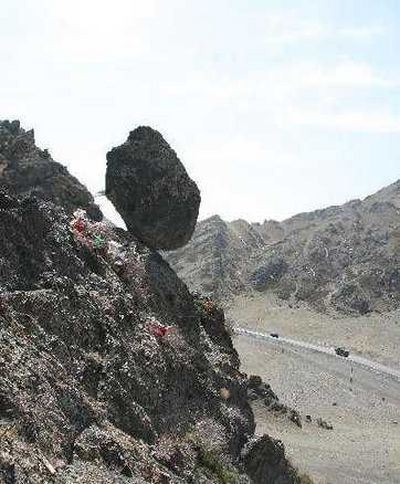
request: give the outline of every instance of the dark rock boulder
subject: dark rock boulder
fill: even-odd
[[[248,393],[251,400],[263,400],[266,406],[268,406],[275,402],[279,402],[279,398],[274,392],[269,384],[264,382],[260,376],[256,375],[251,375],[248,379]]]
[[[283,442],[270,438],[267,434],[257,439],[250,441],[243,451],[242,456],[246,471],[251,478],[254,484],[297,484],[301,482],[296,472],[290,465],[285,457],[285,452]]]
[[[261,386],[263,382],[261,377],[257,375],[250,375],[248,379],[248,385],[249,389],[257,389]]]
[[[77,179],[70,174],[66,168],[52,159],[48,151],[39,148],[35,145],[34,130],[26,131],[20,127],[19,121],[0,121],[0,185],[16,195],[34,195],[38,198],[52,202],[64,208],[68,213],[72,213],[76,208],[86,209],[91,217],[96,220],[100,220],[102,215],[91,194]]]
[[[179,248],[188,242],[193,232],[197,219],[200,202],[200,195],[197,186],[189,177],[184,167],[174,151],[164,139],[160,133],[149,127],[139,127],[130,133],[126,142],[120,146],[112,149],[107,155],[106,194],[127,225],[128,230],[147,245],[155,249],[171,250]]]

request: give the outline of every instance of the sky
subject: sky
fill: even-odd
[[[125,141],[129,132],[139,125],[149,125],[159,130],[175,150],[191,176],[199,185],[202,194],[201,219],[217,213],[227,220],[240,218],[261,222],[265,219],[283,219],[297,213],[361,198],[400,178],[400,2],[396,0],[117,0],[110,1],[95,0],[1,0],[0,19],[0,119],[20,119],[25,128],[35,128],[37,145],[48,148],[54,159],[63,164],[94,192],[103,190],[107,151]],[[110,206],[104,209],[111,217]]]

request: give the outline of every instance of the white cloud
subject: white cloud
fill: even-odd
[[[327,31],[325,26],[323,24],[315,22],[307,21],[300,19],[294,14],[287,13],[285,14],[270,14],[264,18],[265,34],[265,41],[269,44],[289,44],[294,42],[318,39],[325,36]]]
[[[384,133],[395,133],[400,132],[400,116],[393,115],[388,113],[369,111],[344,111],[340,112],[316,110],[314,111],[310,110],[292,109],[285,113],[281,120],[282,125],[287,125],[289,124],[303,126],[310,126],[320,128],[326,128],[344,131],[359,132]]]
[[[400,80],[390,79],[379,73],[370,65],[366,63],[356,62],[350,61],[343,61],[328,65],[314,63],[294,65],[290,67],[287,73],[287,78],[300,87],[325,88],[370,88],[374,87],[383,88],[392,88],[400,85]]]
[[[400,77],[390,77],[378,71],[368,63],[349,60],[327,63],[321,62],[296,62],[274,65],[272,69],[245,73],[240,77],[208,75],[202,71],[180,82],[164,86],[169,95],[188,96],[198,96],[209,102],[221,104],[234,102],[236,106],[252,106],[257,100],[257,106],[283,103],[288,102],[299,102],[307,96],[307,92],[312,92],[315,100],[319,97],[326,99],[335,99],[340,103],[340,98],[355,91],[360,95],[360,90],[383,89],[400,88]]]
[[[343,40],[364,42],[369,41],[385,34],[387,30],[381,25],[352,25],[344,27],[340,27],[318,20],[313,20],[302,18],[297,12],[291,11],[271,13],[261,18],[265,33],[264,38],[267,44],[276,46],[280,45],[284,46],[289,44],[314,41],[325,41],[329,40],[334,41]]]
[[[352,40],[368,41],[376,38],[385,34],[387,30],[381,25],[371,25],[369,26],[363,26],[340,28],[337,29],[336,32],[339,37],[343,37]]]
[[[94,63],[124,59],[130,59],[149,53],[143,33],[147,21],[156,15],[157,0],[116,0],[112,2],[105,0],[70,0],[66,2],[62,0],[45,0],[37,3],[27,0],[29,5],[29,11],[36,21],[28,25],[26,31],[22,33],[27,37],[26,49],[22,52],[26,57],[26,52],[30,50],[35,52],[35,57],[59,64]]]
[[[327,64],[323,62],[282,64],[263,72],[250,72],[241,78],[217,77],[211,79],[201,74],[185,83],[172,85],[167,88],[171,95],[189,99],[195,99],[198,106],[212,106],[216,109],[225,109],[234,116],[245,116],[250,112],[257,118],[259,126],[264,125],[267,130],[276,127],[284,131],[294,126],[302,126],[351,132],[384,133],[400,132],[400,115],[395,109],[390,112],[379,111],[369,100],[371,93],[382,92],[400,88],[400,81],[394,76],[390,77],[378,71],[370,64],[346,60],[338,62]],[[253,159],[262,159],[263,146],[255,146],[247,139],[239,143],[235,140],[223,147],[204,149],[202,155],[202,159],[238,159],[242,153]],[[356,100],[355,105],[363,106],[362,110],[348,107]]]

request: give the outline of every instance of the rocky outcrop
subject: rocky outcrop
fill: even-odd
[[[288,463],[285,457],[284,446],[281,441],[275,440],[266,435],[249,442],[243,451],[242,455],[246,471],[249,475],[255,484],[268,484],[272,483],[281,484],[301,484],[301,478],[298,477],[295,471]]]
[[[279,399],[269,384],[264,382],[260,376],[256,375],[250,375],[248,379],[248,397],[250,401],[263,400],[268,407],[271,403],[279,402]]]
[[[196,448],[218,442],[214,452],[229,463],[237,463],[241,448],[254,431],[253,417],[247,402],[245,381],[238,368],[238,357],[224,328],[221,312],[214,321],[219,331],[212,331],[213,314],[192,296],[163,259],[121,230],[94,224],[84,232],[66,216],[62,209],[34,198],[18,200],[3,193],[0,197],[0,423],[1,440],[0,465],[4,473],[14,473],[18,482],[75,482],[79,476],[85,476],[83,482],[134,482],[140,477],[147,482],[185,482],[189,474],[196,483],[207,473],[198,462]],[[157,456],[168,440],[173,439],[165,453],[182,453],[182,459],[170,464]],[[153,330],[154,325],[173,327],[172,333],[161,336]],[[110,248],[90,244],[100,231]],[[223,388],[229,392],[223,398],[219,392]]]
[[[244,461],[255,482],[297,482],[282,455],[277,460],[267,453],[268,464],[262,464],[263,457],[253,457],[254,450],[242,460],[241,451],[254,432],[254,419],[246,397],[247,381],[239,369],[239,360],[227,330],[222,311],[208,299],[192,295],[159,254],[147,248],[123,230],[85,219],[70,219],[61,208],[35,198],[18,199],[0,192],[0,476],[9,483],[116,483],[248,482]],[[254,459],[273,476],[275,480],[259,481],[259,471],[255,470]]]
[[[266,406],[270,411],[278,414],[282,414],[287,416],[289,420],[302,429],[302,420],[298,411],[289,407],[280,401],[279,398],[268,383],[263,382],[260,376],[256,375],[251,375],[248,379],[248,396],[249,400],[255,403],[257,402]]]
[[[76,208],[86,209],[93,219],[100,220],[102,215],[91,194],[77,179],[70,174],[66,168],[52,159],[48,151],[36,147],[33,130],[26,131],[20,127],[19,121],[0,121],[0,186],[6,188],[12,193],[18,195],[27,195],[31,194],[46,201],[51,201],[63,207],[68,213],[72,213]]]
[[[188,242],[193,232],[197,219],[200,202],[200,195],[197,186],[189,177],[184,167],[175,153],[159,132],[149,127],[139,127],[130,133],[126,142],[120,146],[112,149],[107,155],[106,194],[124,220],[129,231],[148,246],[157,249],[171,250],[179,248]]]
[[[37,177],[34,184],[0,191],[0,481],[7,483],[111,484],[118,483],[252,483],[248,471],[259,482],[254,459],[262,466],[263,451],[243,450],[254,435],[255,422],[247,397],[247,378],[240,371],[239,362],[223,312],[211,299],[191,293],[163,258],[131,234],[104,221],[96,221],[80,208],[75,211],[77,199],[70,201],[62,190],[45,192]],[[21,132],[18,123],[6,123],[10,142],[4,143],[8,170],[13,167],[13,160],[28,164],[43,157],[29,134],[26,147],[14,138]],[[274,461],[267,454],[270,483],[297,482],[294,472],[283,456]],[[17,197],[16,192],[30,195]]]
[[[352,201],[341,206],[298,215],[282,222],[267,221],[262,224],[252,224],[242,221],[229,223],[215,217],[199,222],[192,239],[187,246],[165,256],[190,287],[225,301],[237,294],[244,294],[259,291],[263,293],[271,292],[292,303],[305,302],[321,311],[334,310],[346,313],[363,314],[373,311],[386,311],[400,308],[400,181],[363,200]],[[221,268],[214,271],[208,268]]]

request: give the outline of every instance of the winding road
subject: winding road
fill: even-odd
[[[277,337],[237,326],[234,343],[241,359],[244,372],[261,376],[273,389],[284,403],[300,412],[303,417],[303,428],[300,429],[287,420],[277,417],[257,403],[253,405],[259,434],[266,433],[285,442],[288,455],[297,466],[311,474],[317,483],[344,484],[398,484],[400,480],[400,371],[352,353],[346,358],[337,355],[334,348],[310,343],[281,336]],[[318,417],[332,424],[334,429],[330,431],[322,429],[315,423]],[[305,420],[304,415],[312,415],[312,423]]]
[[[270,334],[253,331],[243,328],[238,327],[234,329],[235,333],[253,338],[265,340],[280,345],[289,345],[309,350],[315,352],[326,354],[336,358],[349,361],[367,368],[378,373],[393,377],[400,381],[400,370],[395,369],[357,355],[351,354],[346,358],[337,355],[334,348],[327,347],[293,339],[279,336],[280,337],[275,337]]]

